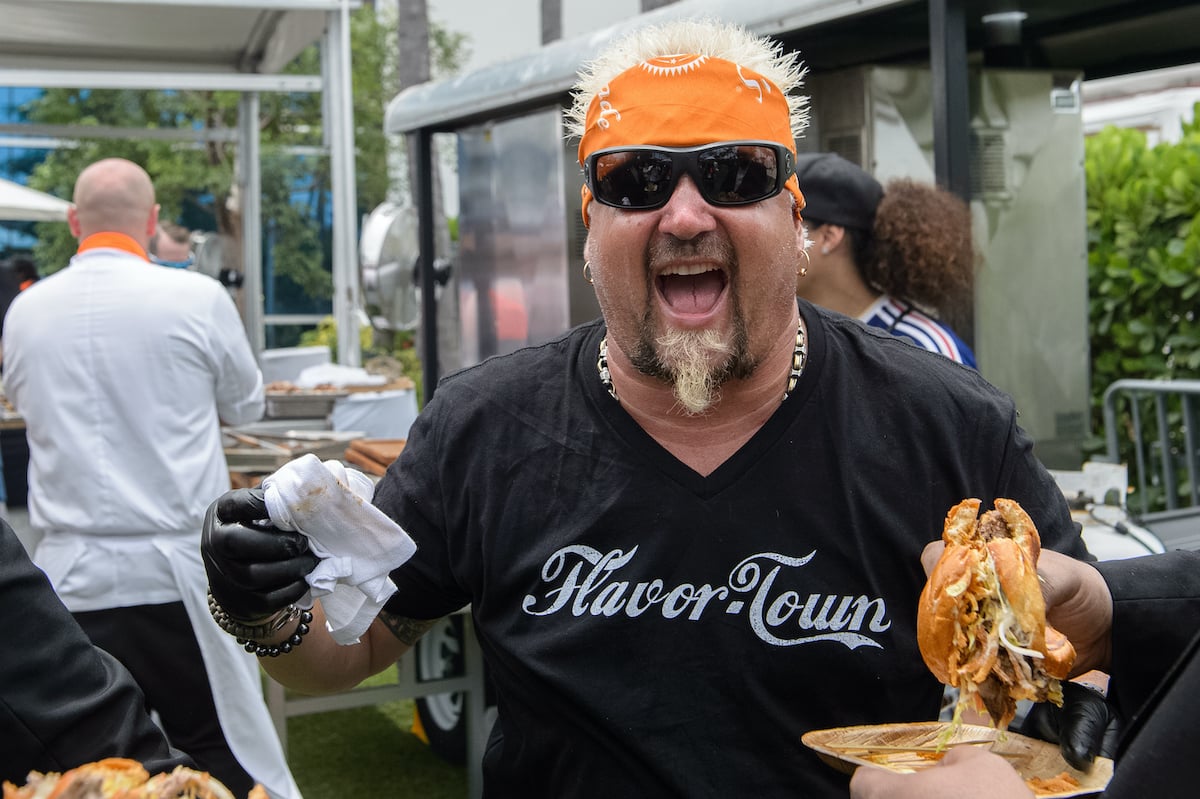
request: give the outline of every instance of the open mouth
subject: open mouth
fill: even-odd
[[[665,303],[673,312],[684,315],[702,315],[710,312],[718,305],[729,279],[723,269],[705,265],[672,267],[657,276],[656,283],[660,295]]]

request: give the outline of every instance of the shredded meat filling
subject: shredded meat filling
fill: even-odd
[[[994,720],[1008,717],[1014,704],[1004,684],[993,675],[978,684],[977,690],[979,696],[982,700],[987,711]]]

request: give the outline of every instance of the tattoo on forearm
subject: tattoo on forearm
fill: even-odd
[[[426,633],[438,620],[416,620],[391,614],[386,612],[380,612],[380,618],[397,639],[407,646],[413,646],[421,636]]]

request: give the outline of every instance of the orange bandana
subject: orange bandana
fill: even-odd
[[[725,141],[756,140],[777,142],[796,152],[786,97],[771,81],[752,70],[723,59],[693,54],[654,57],[620,73],[593,97],[586,116],[585,129],[578,148],[578,161],[582,165],[590,153],[612,147],[642,145],[685,147]],[[805,203],[795,175],[790,176],[785,187],[795,196],[797,216]],[[587,226],[591,191],[584,185],[582,215]]]

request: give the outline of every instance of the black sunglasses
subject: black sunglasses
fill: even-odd
[[[660,208],[668,202],[681,175],[689,174],[707,203],[718,206],[735,206],[759,202],[778,194],[794,171],[794,156],[788,148],[778,143],[761,141],[734,141],[683,148],[648,146],[633,146],[603,149],[589,155],[584,162],[585,181],[594,198],[602,204],[628,210],[647,210]]]

